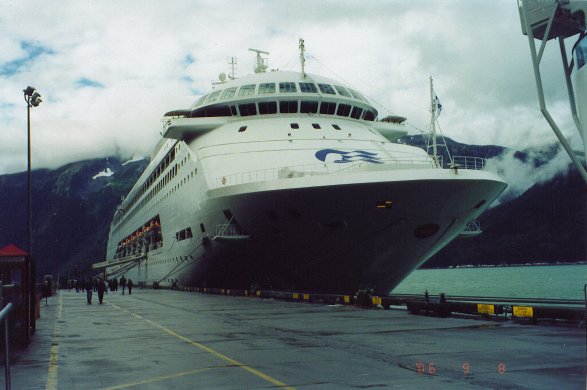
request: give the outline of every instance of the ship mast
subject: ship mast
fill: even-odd
[[[432,155],[433,160],[436,167],[439,167],[438,149],[436,133],[436,120],[438,104],[437,99],[434,93],[433,86],[433,80],[430,76],[430,88],[431,110],[431,121],[430,128],[432,143],[433,154]]]
[[[228,77],[230,80],[234,80],[236,77],[236,70],[237,62],[236,57],[231,57],[230,62],[227,63],[230,65],[231,69],[230,73]]]
[[[305,50],[304,41],[301,37],[299,40],[300,57],[300,61],[301,67],[302,78],[306,79],[305,66],[305,54],[304,56]]]

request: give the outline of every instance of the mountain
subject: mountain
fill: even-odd
[[[37,275],[73,272],[88,272],[91,263],[105,259],[109,225],[115,209],[122,196],[126,195],[149,161],[144,160],[123,164],[116,158],[110,158],[82,161],[68,164],[55,170],[33,170],[32,175],[32,202],[33,224],[32,252],[37,264]],[[0,245],[13,243],[22,248],[27,249],[27,185],[26,172],[0,176]]]
[[[572,168],[568,172],[557,175],[551,180],[536,184],[517,198],[486,211],[479,219],[483,233],[477,237],[457,239],[434,256],[424,265],[425,268],[464,265],[499,265],[543,262],[547,263],[587,261],[587,187],[577,171]]]
[[[511,188],[498,200],[498,204],[480,217],[483,234],[474,238],[456,240],[429,260],[423,267],[443,267],[467,264],[504,264],[533,262],[586,261],[587,201],[585,184],[573,168],[567,169],[568,162],[555,145],[516,152],[496,145],[467,145],[445,138],[453,156],[463,155],[487,158],[505,178]],[[110,157],[72,163],[53,170],[42,169],[33,171],[33,254],[37,261],[37,275],[62,273],[78,276],[91,273],[91,264],[105,259],[109,225],[115,209],[148,164],[147,160],[122,163],[118,158]],[[12,243],[22,248],[27,249],[27,187],[26,172],[0,176],[0,247]],[[425,147],[426,139],[422,136],[406,136],[400,142]],[[448,156],[444,148],[439,149],[447,162]],[[552,162],[560,160],[564,166],[553,166]]]

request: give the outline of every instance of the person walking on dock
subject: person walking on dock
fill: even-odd
[[[85,284],[85,287],[87,295],[87,304],[91,304],[92,295],[93,287],[92,278],[90,277],[89,276]]]
[[[127,284],[128,288],[128,292],[130,296],[131,294],[132,288],[134,284],[133,283],[132,279],[129,278]]]
[[[123,274],[120,282],[122,289],[122,295],[124,295],[126,286],[127,285],[127,281],[124,275]]]
[[[105,290],[105,282],[100,278],[98,278],[97,283],[97,293],[98,291],[99,304],[102,304]]]

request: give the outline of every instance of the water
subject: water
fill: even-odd
[[[562,299],[584,299],[583,287],[587,282],[587,264],[579,265],[529,266],[477,268],[435,269],[416,270],[405,279],[392,293],[403,294],[423,294],[426,289],[432,294],[436,295],[442,292],[454,296],[477,296],[500,297]]]

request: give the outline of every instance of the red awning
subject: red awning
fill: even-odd
[[[11,257],[24,256],[28,256],[28,253],[14,245],[15,244],[10,244],[0,249],[0,257]]]

